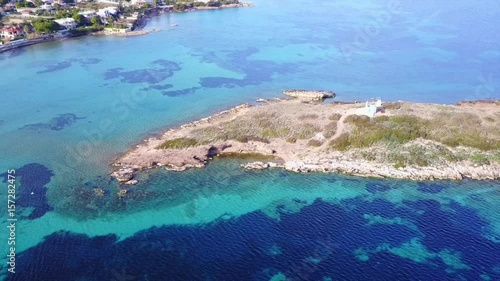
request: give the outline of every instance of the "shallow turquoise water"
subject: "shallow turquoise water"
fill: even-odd
[[[25,186],[23,205],[20,209],[25,219],[19,223],[19,251],[40,245],[45,236],[63,230],[95,237],[114,233],[121,240],[154,226],[188,225],[194,227],[214,222],[224,225],[222,217],[237,218],[263,211],[271,220],[278,221],[280,212],[295,212],[321,198],[328,204],[348,209],[352,198],[366,203],[380,198],[397,206],[413,201],[431,200],[438,203],[443,212],[453,212],[448,206],[454,202],[476,214],[484,223],[471,218],[473,226],[482,228],[473,237],[498,244],[500,232],[498,182],[443,183],[448,188],[437,195],[419,190],[414,182],[388,181],[383,184],[397,187],[374,195],[365,188],[371,181],[327,175],[293,175],[276,171],[253,173],[241,171],[229,162],[221,161],[202,171],[193,170],[182,174],[155,172],[145,177],[127,200],[116,200],[117,185],[107,177],[112,159],[136,143],[169,127],[202,117],[241,103],[279,96],[282,89],[305,88],[334,90],[338,100],[362,100],[379,96],[386,100],[407,100],[425,102],[453,103],[465,99],[499,99],[500,35],[497,31],[500,3],[488,0],[480,5],[463,1],[448,5],[427,1],[409,3],[373,0],[360,2],[334,1],[319,3],[308,1],[291,1],[286,4],[276,1],[254,1],[257,7],[219,11],[163,15],[150,19],[146,29],[163,29],[145,36],[126,38],[86,37],[34,46],[0,55],[0,95],[3,102],[0,116],[0,172],[12,168],[22,169],[21,188]],[[359,256],[384,253],[401,253],[393,247],[404,245],[423,249],[413,234],[405,237],[407,244],[400,241],[391,246],[359,242]],[[405,215],[388,209],[379,213],[392,218],[381,222],[394,224],[394,217],[402,217],[398,224],[405,226]],[[94,198],[92,191],[93,186],[103,187],[108,193],[104,198]],[[422,253],[427,261],[448,255],[435,248],[434,254]],[[485,273],[493,276],[495,268],[486,262]],[[476,277],[483,273],[471,264]],[[419,211],[415,206],[409,206],[410,213]],[[443,241],[441,248],[454,248]],[[172,23],[180,25],[170,29]],[[498,247],[490,252],[498,253]]]

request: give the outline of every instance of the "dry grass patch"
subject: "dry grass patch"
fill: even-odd
[[[316,133],[321,131],[320,127],[314,124],[303,121],[305,115],[298,116],[282,114],[278,112],[269,112],[257,111],[248,114],[242,115],[230,121],[223,122],[215,126],[197,129],[192,131],[193,136],[201,143],[211,143],[219,141],[236,140],[241,142],[258,141],[269,143],[269,140],[278,138],[289,140],[289,142],[294,142],[299,139],[307,139],[313,137]],[[309,114],[306,118],[320,118],[315,114]]]
[[[340,120],[340,119],[342,116],[342,114],[338,113],[334,113],[332,114],[327,118],[332,121],[336,121]]]
[[[316,139],[312,139],[308,141],[308,146],[317,147],[321,146],[323,143],[323,142]]]
[[[368,147],[380,142],[385,143],[392,143],[403,144],[416,139],[421,138],[436,141],[452,147],[463,146],[476,148],[484,151],[500,149],[500,129],[493,126],[484,126],[481,120],[477,115],[469,113],[451,112],[439,112],[429,119],[420,118],[412,115],[379,116],[371,119],[365,116],[351,115],[346,118],[345,122],[350,125],[352,129],[349,135],[344,135],[342,139],[333,141],[331,145],[334,149],[345,150],[350,147],[353,148],[361,148]]]
[[[338,121],[333,121],[329,123],[325,126],[323,133],[324,137],[328,139],[334,136],[337,130]]]
[[[157,149],[169,149],[167,148],[175,149],[179,149],[197,146],[199,144],[197,140],[196,139],[188,138],[176,138],[178,139],[167,140],[157,147]]]
[[[315,114],[303,114],[298,117],[298,120],[309,120],[307,119],[311,120],[318,119],[319,117],[319,115]]]
[[[440,142],[446,145],[454,147],[461,146],[465,146],[477,148],[484,151],[500,149],[500,128],[493,126],[483,124],[482,120],[477,115],[470,113],[459,113],[441,112],[434,117],[429,124],[428,131],[426,138]]]

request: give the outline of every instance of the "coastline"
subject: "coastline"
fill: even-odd
[[[33,39],[26,39],[16,40],[14,44],[11,43],[7,45],[0,45],[0,54],[6,52],[25,47],[37,44],[76,37],[98,35],[122,37],[129,37],[145,35],[153,32],[162,31],[157,29],[149,30],[142,30],[147,25],[147,21],[152,17],[165,13],[161,8],[150,8],[140,15],[130,31],[124,32],[112,32],[104,30],[90,33],[83,35],[58,35],[52,34]],[[254,7],[252,3],[241,2],[237,4],[232,4],[222,5],[219,7],[199,7],[186,11],[172,11],[168,13],[181,13],[197,11],[214,10],[247,7]]]
[[[204,168],[214,157],[228,155],[236,156],[257,154],[278,159],[271,161],[259,161],[243,164],[241,168],[252,169],[280,168],[288,171],[304,173],[315,172],[348,174],[353,176],[418,180],[460,180],[464,179],[487,180],[500,180],[500,164],[497,160],[498,150],[483,153],[496,159],[485,164],[472,162],[468,157],[472,155],[482,155],[480,150],[468,147],[448,147],[436,141],[419,138],[393,148],[378,144],[371,145],[371,147],[351,149],[343,151],[332,149],[326,141],[315,143],[324,136],[325,132],[316,132],[306,139],[299,139],[292,142],[279,137],[264,140],[247,136],[243,139],[228,139],[208,141],[202,140],[190,144],[192,135],[202,135],[206,132],[213,134],[213,128],[239,120],[254,112],[265,114],[270,107],[278,108],[287,107],[298,112],[300,108],[308,107],[300,116],[306,118],[323,110],[343,114],[335,121],[317,119],[317,123],[336,123],[336,132],[331,132],[330,139],[334,141],[342,138],[343,130],[349,131],[346,119],[359,114],[364,103],[354,103],[344,102],[325,104],[304,103],[301,99],[280,98],[272,100],[258,100],[262,103],[254,105],[243,104],[202,119],[168,130],[160,137],[149,138],[128,151],[113,161],[114,170],[112,174],[120,183],[136,184],[135,173],[155,168],[177,171],[183,171],[190,168]],[[382,158],[375,153],[406,153],[403,149],[417,147],[427,151],[440,151],[444,149],[454,155],[467,155],[462,159],[448,162],[446,157],[428,165],[402,165],[389,161],[371,161],[360,156],[371,153],[377,158]],[[460,114],[471,109],[479,112],[486,108],[496,116],[500,116],[500,102],[461,103],[454,105],[421,104],[401,102],[409,107],[434,108],[441,110],[457,110]],[[395,116],[394,112],[387,111],[376,116]],[[158,149],[166,143],[171,146]],[[267,122],[264,118],[258,122]],[[226,134],[232,134],[229,130]]]

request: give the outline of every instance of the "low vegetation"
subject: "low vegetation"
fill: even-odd
[[[337,130],[337,127],[338,121],[333,121],[329,123],[325,126],[323,133],[323,136],[328,139],[334,136]]]
[[[372,118],[359,115],[343,115],[328,108],[317,105],[289,102],[285,106],[281,103],[253,107],[247,111],[219,121],[212,121],[205,125],[194,127],[186,134],[186,138],[169,140],[157,148],[182,148],[208,144],[213,144],[231,140],[242,143],[259,142],[267,144],[279,139],[297,145],[297,150],[304,146],[310,151],[320,152],[316,148],[320,148],[326,143],[327,150],[343,151],[347,157],[393,164],[397,169],[410,165],[423,166],[446,165],[450,162],[467,161],[481,166],[500,161],[500,116],[495,111],[484,113],[476,109],[470,110],[449,106],[402,103],[385,103],[385,114]]]
[[[314,147],[318,147],[322,145],[323,143],[324,142],[314,139],[312,139],[308,141],[308,146]]]
[[[298,119],[302,121],[305,120],[313,120],[318,118],[320,117],[316,114],[303,114],[299,116]]]
[[[169,148],[174,149],[178,149],[192,147],[198,145],[198,141],[194,139],[190,138],[178,138],[176,139],[168,140],[164,142],[159,146],[158,145],[157,149],[167,149]]]
[[[277,113],[256,111],[255,113],[241,116],[231,121],[222,123],[217,127],[212,127],[197,129],[193,131],[193,136],[194,134],[200,143],[211,143],[219,141],[236,140],[241,142],[256,141],[267,143],[272,139],[281,138],[293,143],[300,139],[308,139],[314,136],[314,134],[321,131],[321,128],[306,121],[301,121],[291,122],[291,119],[300,119],[300,117],[281,115]]]
[[[327,118],[332,121],[336,121],[341,120],[339,119],[343,116],[339,113],[335,113],[331,115]]]
[[[407,165],[428,166],[432,164],[441,164],[448,162],[467,160],[480,165],[487,164],[500,158],[500,128],[496,125],[495,120],[489,120],[486,126],[477,115],[464,112],[455,112],[443,111],[435,114],[429,119],[408,115],[381,116],[373,118],[355,115],[348,116],[345,120],[346,124],[350,126],[349,130],[330,142],[330,147],[335,150],[344,151],[352,149],[359,149],[359,156],[367,160],[372,160],[395,163],[395,167],[403,167]],[[392,104],[399,108],[397,104]],[[366,149],[372,147],[375,149]]]
[[[436,141],[452,147],[464,146],[476,148],[483,151],[495,150],[500,149],[500,129],[492,126],[486,131],[480,118],[475,115],[466,113],[458,113],[440,112],[431,119],[425,119],[410,115],[385,116],[381,116],[370,119],[370,117],[354,115],[348,116],[344,121],[352,127],[351,132],[345,134],[339,138],[331,142],[332,147],[339,150],[345,150],[349,148],[361,148],[368,147],[380,142],[389,143],[403,144],[419,138]]]

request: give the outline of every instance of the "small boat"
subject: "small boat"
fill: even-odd
[[[177,27],[179,25],[177,24],[172,24],[169,26],[173,27]]]

